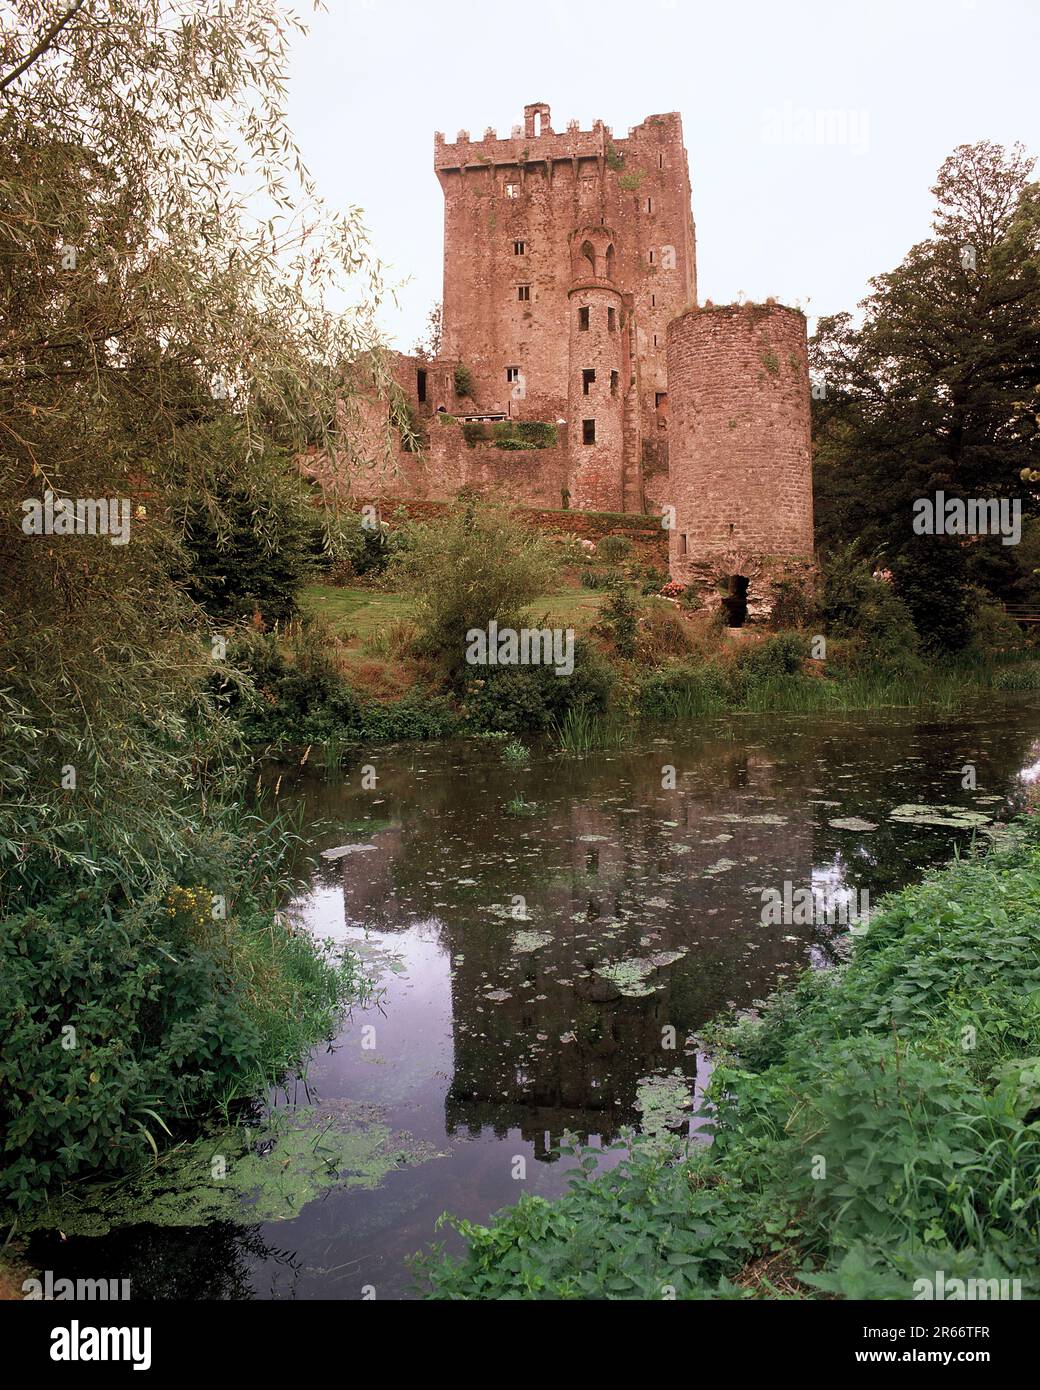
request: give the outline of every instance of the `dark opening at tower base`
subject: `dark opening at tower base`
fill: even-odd
[[[747,577],[740,575],[731,575],[728,581],[728,589],[722,600],[722,605],[727,617],[727,625],[734,628],[742,627],[746,621],[747,613],[747,597],[749,582]]]

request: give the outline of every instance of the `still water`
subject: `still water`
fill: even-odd
[[[1012,702],[954,719],[908,715],[724,717],[677,729],[646,729],[625,749],[569,759],[535,742],[527,766],[511,765],[495,740],[362,751],[331,778],[289,766],[267,770],[283,805],[299,803],[316,860],[291,909],[315,933],[358,950],[378,988],[371,1006],[354,1009],[332,1044],[315,1051],[305,1079],[271,1097],[277,1109],[362,1102],[412,1155],[371,1187],[327,1190],[288,1221],[164,1228],[137,1225],[96,1240],[36,1241],[35,1263],[65,1274],[130,1276],[135,1297],[224,1298],[397,1298],[415,1296],[407,1257],[430,1242],[442,1211],[480,1220],[524,1192],[552,1196],[564,1190],[572,1163],[554,1152],[566,1133],[601,1146],[645,1120],[662,1077],[673,1104],[668,1127],[698,1137],[690,1115],[710,1069],[696,1038],[706,1021],[723,1009],[746,1009],[808,964],[823,968],[841,955],[843,927],[762,923],[763,889],[848,889],[875,900],[971,843],[970,831],[889,820],[900,803],[952,804],[1007,820],[1040,770],[1040,711],[1032,703]],[[876,828],[835,827],[849,817]]]

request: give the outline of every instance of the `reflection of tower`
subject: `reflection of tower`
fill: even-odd
[[[624,301],[614,282],[616,253],[614,232],[604,226],[589,226],[577,229],[571,239],[571,286],[568,293],[569,335],[568,402],[571,477],[570,492],[575,508],[620,512],[624,507],[624,422],[626,398],[632,386]]]

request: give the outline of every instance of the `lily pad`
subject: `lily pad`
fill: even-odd
[[[853,816],[829,819],[828,825],[834,828],[852,831],[873,831],[877,829],[877,824],[858,817]]]
[[[903,824],[916,825],[933,825],[953,828],[972,829],[989,823],[993,818],[988,814],[949,804],[939,804],[935,805],[908,803],[895,807],[889,814],[889,819]]]
[[[688,1081],[676,1068],[672,1073],[665,1075],[653,1075],[639,1080],[634,1107],[640,1114],[640,1130],[651,1142],[656,1141],[666,1144],[670,1133],[680,1127],[687,1121],[692,1103]]]

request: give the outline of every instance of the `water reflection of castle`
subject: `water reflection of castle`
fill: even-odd
[[[777,787],[771,760],[730,742],[700,750],[695,781],[679,772],[676,790],[660,790],[659,758],[622,756],[598,768],[532,767],[524,797],[552,809],[533,823],[487,815],[488,800],[503,804],[515,793],[513,773],[485,766],[431,805],[426,786],[421,810],[413,788],[384,779],[381,792],[395,812],[395,826],[374,836],[375,849],[342,861],[347,920],[390,932],[434,915],[454,965],[451,991],[454,1074],[445,1102],[447,1130],[519,1132],[543,1159],[566,1132],[607,1142],[637,1120],[638,1082],[650,1074],[680,1069],[692,1091],[697,1061],[690,1035],[731,1001],[745,1006],[769,991],[783,965],[804,954],[807,941],[791,943],[797,928],[760,926],[760,888],[788,877],[809,883],[812,870],[812,816],[805,787]],[[630,998],[595,970],[607,960],[639,960],[679,951],[682,957],[651,975],[652,993]],[[528,920],[512,920],[505,909],[517,893],[525,897]],[[549,936],[537,949],[516,949],[519,931]],[[474,819],[483,842],[475,849]]]

